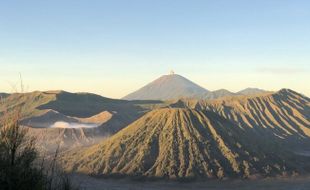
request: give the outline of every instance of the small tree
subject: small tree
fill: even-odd
[[[23,104],[14,106],[14,107],[6,106],[9,104],[4,104],[5,99],[1,99],[0,108],[0,189],[7,190],[59,190],[69,190],[74,188],[68,176],[63,171],[56,167],[58,151],[57,149],[54,158],[49,165],[45,162],[45,156],[41,157],[35,146],[36,139],[32,136],[28,134],[28,128],[20,125],[20,122],[23,117],[24,108]],[[23,92],[23,86],[21,81],[21,88]]]
[[[39,170],[34,167],[34,163],[38,155],[35,146],[35,138],[27,136],[28,129],[19,125],[19,123],[22,117],[22,107],[20,106],[10,108],[3,108],[2,110],[0,122],[0,186],[4,189],[12,190],[15,189],[37,189],[41,186],[42,182],[42,174]]]

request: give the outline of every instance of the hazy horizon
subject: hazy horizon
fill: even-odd
[[[120,99],[129,94],[135,91],[159,78],[159,77],[150,81],[135,89],[133,89],[126,94],[116,97],[111,96],[107,96],[97,91],[85,91],[73,90],[54,88],[56,89],[51,88],[35,89],[29,88],[31,87],[27,84],[25,84],[25,80],[19,75],[19,80],[17,80],[13,82],[10,81],[9,83],[7,80],[7,85],[10,87],[8,91],[0,91],[1,94],[1,92],[6,93],[14,93],[16,92],[15,90],[17,89],[17,93],[20,88],[19,86],[21,82],[24,86],[24,92],[43,91],[65,91],[75,93],[85,93],[83,92],[89,93],[93,93],[106,97],[111,98]],[[245,87],[240,89],[232,90],[228,88],[221,88],[213,89],[205,88],[207,87],[201,85],[195,81],[191,81],[193,82],[208,90],[213,91],[223,89],[228,90],[231,92],[236,93],[247,88],[256,88],[268,91],[273,91],[275,92],[280,90],[284,88],[288,88],[289,87],[285,87],[277,89],[268,89],[262,88],[255,86],[251,86]],[[309,96],[310,94],[307,94],[297,90],[293,88],[289,88],[289,89],[294,90],[305,95]],[[183,75],[176,73],[177,74],[183,76]],[[167,75],[169,75],[168,72]],[[188,78],[187,78],[187,79],[191,80]]]
[[[308,83],[310,79],[310,24],[310,2],[303,0],[291,1],[287,0],[263,1],[247,1],[243,0],[231,1],[227,0],[215,1],[156,1],[152,2],[139,0],[129,1],[70,1],[50,1],[0,2],[0,92],[11,92],[10,84],[17,82],[21,73],[27,90],[63,90],[75,92],[91,92],[113,98],[120,98],[136,90],[172,70],[209,90],[225,89],[235,92],[248,87],[253,87],[274,91],[284,88],[289,88],[306,95],[310,97],[310,89]]]

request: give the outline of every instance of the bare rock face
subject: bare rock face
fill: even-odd
[[[202,97],[209,91],[205,89],[187,79],[182,76],[175,74],[171,74],[169,75],[164,75],[154,81],[150,83],[138,90],[124,97],[123,99],[130,100],[162,100],[177,99],[185,97]]]
[[[67,170],[72,171],[95,175],[114,175],[137,176],[176,179],[201,177],[208,178],[239,177],[250,177],[256,175],[266,176],[277,175],[283,175],[299,171],[301,166],[297,159],[289,152],[270,139],[261,139],[256,136],[251,136],[244,130],[223,117],[209,111],[197,111],[192,109],[180,108],[165,108],[154,110],[148,113],[121,131],[97,145],[80,150],[74,150],[63,155],[62,161]]]
[[[310,138],[310,100],[309,98],[289,89],[283,89],[274,93],[269,92],[258,95],[230,97],[222,98],[216,100],[204,101],[197,101],[191,104],[186,102],[178,103],[179,106],[186,107],[183,105],[191,105],[188,107],[200,110],[206,110],[211,111],[227,119],[240,127],[256,133],[261,136],[275,136],[280,140],[291,139],[296,142],[301,140]],[[174,107],[178,107],[175,103]]]

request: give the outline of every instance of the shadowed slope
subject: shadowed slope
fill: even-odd
[[[5,93],[1,93],[0,91],[0,99],[3,98],[5,98],[9,96],[11,94]]]
[[[241,90],[236,93],[236,94],[245,95],[252,95],[259,94],[267,92],[268,91],[262,90],[264,89],[254,88],[248,88]]]
[[[44,110],[43,112],[42,110],[42,115],[32,117],[25,119],[20,123],[25,126],[30,126],[33,128],[47,128],[51,127],[54,123],[58,121],[67,122],[72,122],[76,123],[79,122],[78,120],[72,117],[66,116],[56,111],[52,110]]]
[[[33,91],[35,92],[23,93],[16,93],[9,95],[1,106],[7,108],[11,108],[15,106],[22,105],[26,108],[23,113],[24,113],[24,118],[43,115],[47,110],[53,110],[58,112],[64,115],[72,117],[85,118],[91,117],[105,111],[121,113],[122,111],[128,112],[128,110],[136,112],[144,110],[140,107],[135,105],[135,104],[125,100],[112,99],[100,96],[95,94],[89,93],[73,93],[62,91]],[[0,114],[4,108],[0,107]]]
[[[59,145],[59,149],[67,148],[71,148],[82,145],[86,145],[95,143],[109,136],[112,132],[107,133],[102,129],[97,127],[111,119],[112,115],[108,111],[102,112],[92,117],[86,118],[77,118],[64,115],[56,111],[52,110],[47,110],[47,112],[39,116],[29,118],[24,120],[22,123],[25,126],[29,126],[29,134],[37,139],[38,143],[38,147],[44,150],[54,150]],[[124,123],[118,123],[120,124],[115,126],[116,128],[125,125]],[[109,125],[107,128],[109,129],[114,127]]]
[[[203,98],[204,99],[215,99],[223,97],[232,96],[237,96],[238,94],[231,92],[225,89],[218,89],[220,90],[211,91],[206,94]]]
[[[42,148],[53,146],[55,146],[60,142],[61,148],[70,147],[81,144],[88,143],[93,143],[100,139],[104,138],[109,135],[113,134],[129,124],[144,114],[145,109],[126,100],[119,100],[106,98],[95,94],[87,93],[71,93],[63,91],[48,91],[44,92],[36,91],[35,92],[23,93],[18,93],[12,94],[6,98],[0,108],[0,115],[3,110],[12,108],[16,106],[20,106],[24,107],[22,124],[29,127],[31,132],[29,133],[38,139],[39,145],[43,145]],[[49,128],[53,126],[57,128]],[[65,128],[58,128],[60,127],[67,127]]]
[[[245,89],[235,93],[229,91],[225,89],[221,89],[213,91],[208,92],[202,99],[210,100],[211,99],[216,99],[226,97],[238,96],[242,95],[246,96],[253,95],[258,95],[263,94],[268,92],[266,91],[261,89],[253,88],[247,88]]]
[[[98,175],[124,175],[135,176],[177,178],[185,178],[204,177],[211,178],[234,177],[248,177],[255,174],[268,175],[284,174],[298,169],[292,160],[289,153],[285,153],[277,144],[267,144],[266,140],[257,141],[259,138],[248,136],[248,134],[238,127],[229,122],[225,119],[211,112],[205,112],[188,109],[165,109],[153,110],[113,136],[99,144],[82,150],[77,150],[69,152],[62,157],[63,164],[68,170]]]
[[[93,116],[100,113],[104,111],[115,112],[119,112],[126,111],[129,109],[135,110],[139,110],[140,108],[134,105],[127,101],[107,98],[102,96],[90,93],[71,93],[62,91],[55,94],[55,100],[39,106],[38,109],[52,109],[57,111],[65,115],[69,116],[80,117],[84,118]]]
[[[123,115],[123,119],[121,123],[127,125],[142,115],[145,109],[128,101],[106,98],[95,94],[87,93],[71,93],[63,91],[48,91],[44,92],[36,91],[35,92],[23,93],[15,93],[6,98],[0,109],[0,115],[2,110],[9,109],[21,105],[25,108],[23,112],[23,124],[27,124],[31,127],[31,123],[33,123],[35,127],[49,127],[53,122],[60,121],[72,122],[95,123],[103,124],[109,120],[115,115]]]

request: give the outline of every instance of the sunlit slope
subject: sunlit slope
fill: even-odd
[[[60,92],[57,91],[45,92],[34,91],[36,92],[24,93],[15,93],[10,95],[6,98],[5,99],[1,105],[0,109],[0,113],[4,110],[13,108],[17,106],[20,106],[24,108],[23,113],[23,117],[25,118],[35,116],[37,116],[45,113],[46,111],[38,109],[37,108],[41,105],[43,105],[51,101],[57,100],[56,99],[56,94]]]
[[[184,97],[202,97],[209,91],[196,84],[184,77],[180,75],[174,74],[170,74],[172,75],[164,75],[150,83],[138,90],[124,97],[123,99],[130,100],[165,100],[176,99]]]
[[[82,150],[76,150],[69,152],[62,157],[63,164],[67,170],[99,175],[120,175],[173,178],[183,178],[204,177],[211,178],[234,177],[248,177],[254,175],[262,175],[264,176],[288,173],[300,170],[292,158],[290,152],[283,151],[281,147],[274,143],[264,140],[258,141],[258,138],[250,136],[240,128],[231,123],[222,117],[210,112],[197,111],[189,109],[181,109],[166,108],[151,111],[118,133],[99,144]]]
[[[310,137],[310,100],[309,98],[289,89],[283,89],[275,93],[265,93],[258,95],[229,97],[221,98],[214,100],[205,101],[201,100],[181,100],[169,106],[183,108],[185,107],[192,108],[199,110],[208,110],[220,115],[226,119],[232,122],[236,125],[246,130],[255,132],[261,135],[268,135],[275,136],[278,138],[297,138],[304,139]]]

